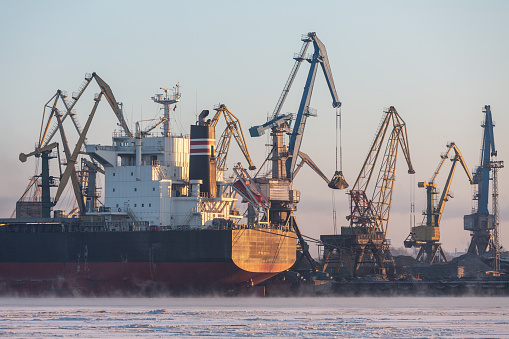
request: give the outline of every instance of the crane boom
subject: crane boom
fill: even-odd
[[[233,136],[248,163],[250,171],[256,169],[255,165],[253,163],[249,154],[239,119],[232,113],[229,110],[224,104],[219,104],[216,109],[215,107],[216,113],[210,122],[210,126],[215,127],[221,115],[223,115],[227,125],[219,140],[216,153],[217,169],[220,170],[226,170],[226,161],[232,136]]]
[[[408,166],[408,173],[412,174],[415,172],[411,163],[406,124],[392,105],[384,114],[366,158],[353,187],[348,193],[350,197],[350,214],[345,218],[350,221],[349,227],[341,227],[341,234],[327,235],[322,235],[321,240],[326,243],[324,251],[324,267],[331,261],[331,251],[336,251],[343,266],[348,268],[351,277],[366,273],[365,268],[369,268],[370,272],[377,272],[383,276],[394,275],[396,271],[387,236],[393,188],[396,179],[395,174],[398,150],[401,148]],[[372,197],[370,200],[366,193],[384,143],[385,147]]]
[[[408,167],[408,173],[411,174],[415,173],[411,162],[408,144],[406,125],[393,106],[383,113],[386,113],[379,127],[374,141],[353,187],[349,194],[351,198],[351,213],[347,218],[350,222],[352,227],[354,226],[363,228],[365,233],[382,232],[384,240],[387,233],[392,195],[393,187],[395,179],[395,171],[398,148],[401,147]],[[378,176],[372,198],[368,199],[366,194],[366,190],[371,178],[384,141],[390,125],[392,125],[392,129],[386,147]]]
[[[461,153],[459,149],[453,141],[447,145],[447,151],[441,155],[441,159],[436,169],[428,182],[419,182],[417,187],[426,188],[426,223],[413,227],[409,235],[404,242],[405,247],[409,248],[414,247],[421,247],[416,259],[419,261],[430,264],[441,262],[447,262],[447,258],[441,246],[439,225],[444,211],[445,204],[452,195],[449,192],[457,164],[461,163],[464,170],[471,184],[472,178]],[[444,164],[445,160],[450,158],[452,163],[440,200],[436,204],[436,196],[439,194],[437,190],[435,180]],[[452,150],[454,151],[454,156],[448,157]]]
[[[308,164],[309,167],[322,178],[325,182],[329,183],[329,180],[316,164],[314,163],[308,155],[302,152],[299,152],[299,156],[302,160],[295,170],[294,175],[296,175],[298,171],[302,168],[304,164]]]
[[[460,151],[457,146],[453,143],[448,145],[449,149],[447,153],[453,148],[455,152],[454,158],[450,160],[453,162],[445,185],[442,193],[441,198],[437,206],[436,213],[437,216],[436,221],[436,226],[439,226],[440,222],[447,199],[449,195],[449,192],[456,166],[459,161],[468,177],[470,183],[472,183],[473,179],[470,173],[467,168],[466,164],[462,155]]]
[[[66,96],[63,92],[59,90],[56,95],[51,98],[46,104],[45,107],[51,107],[47,104],[54,98],[57,100],[61,98],[65,107],[66,111],[61,117],[61,121],[64,122],[67,117],[70,116],[78,134],[82,134],[72,110],[92,80],[95,79],[98,84],[118,119],[120,124],[127,135],[132,136],[130,131],[124,118],[123,113],[118,104],[109,85],[94,72],[93,74],[86,73],[85,80],[76,93],[73,93],[72,101],[68,102],[65,100]],[[50,143],[52,139],[59,129],[58,123],[52,131],[49,131],[50,123],[52,118],[51,114],[44,129],[42,124],[39,142],[39,147],[43,147]],[[44,113],[43,115],[43,121],[44,119]]]
[[[28,154],[20,153],[19,158],[20,161],[22,162],[26,162],[27,158],[31,156],[34,156],[39,157],[42,152],[49,151],[58,146],[59,145],[55,142],[41,148],[37,148],[32,152]]]
[[[277,103],[271,118],[268,120],[273,120],[279,116],[280,111],[289,92],[294,80],[301,63],[304,59],[305,54],[311,40],[309,39],[308,35],[304,35],[302,39],[304,43],[299,53],[294,56],[295,63],[292,69],[289,77],[285,85],[281,95]]]
[[[168,119],[164,117],[158,119],[154,119],[142,120],[136,122],[136,137],[144,137],[148,135],[153,130],[159,126],[167,121]],[[147,121],[151,121],[152,123],[147,127],[143,130],[141,130],[141,126],[140,124],[141,122],[145,122]]]
[[[60,91],[57,92],[59,98],[61,98],[67,112],[62,116],[62,122],[68,117],[66,116],[71,116],[74,125],[79,135],[81,133],[75,116],[72,112],[72,110],[92,80],[93,78],[92,74],[87,73],[85,76],[85,80],[80,87],[77,92],[72,94],[72,99],[69,103],[66,99],[66,95]],[[43,145],[41,144],[47,145],[52,139],[59,129],[57,124],[54,128],[50,133],[48,133],[49,123],[46,125],[46,129],[43,136],[41,132],[41,137],[38,144]],[[46,103],[45,107],[48,105]]]
[[[494,125],[492,120],[492,116],[490,106],[486,105],[484,110],[485,114],[485,120],[482,127],[484,127],[481,154],[481,161],[480,166],[477,167],[474,177],[474,183],[478,184],[479,188],[478,210],[477,214],[489,214],[488,204],[489,196],[489,188],[490,170],[489,164],[492,156],[497,156],[497,152],[495,146],[493,129]]]
[[[74,149],[72,155],[69,151],[66,140],[63,140],[65,150],[66,150],[67,163],[66,168],[60,180],[60,183],[57,192],[55,196],[55,202],[58,201],[70,177],[73,181],[73,187],[75,191],[77,201],[80,208],[80,212],[84,211],[82,204],[83,204],[83,200],[81,191],[81,187],[79,190],[79,195],[76,185],[78,181],[75,170],[75,165],[81,149],[89,129],[92,120],[94,116],[101,98],[102,92],[95,98],[95,103],[84,128]],[[63,138],[64,139],[63,129],[60,118],[57,116],[61,130]]]
[[[378,202],[374,205],[375,209],[375,219],[376,227],[382,231],[385,240],[388,227],[393,188],[395,180],[395,174],[398,145],[400,146],[408,166],[408,173],[411,174],[415,173],[410,158],[407,133],[405,123],[397,113],[394,107],[391,106],[390,110],[392,110],[394,114],[391,115],[393,122],[393,127],[384,156],[382,164],[383,172],[380,170],[372,200]]]
[[[321,64],[333,101],[332,106],[336,108],[341,106],[335,87],[325,47],[313,31],[307,35],[313,43],[314,47],[314,53],[309,61],[311,64],[304,90],[292,133],[290,134],[290,138],[288,150],[289,156],[286,162],[287,177],[293,180],[293,173],[298,159],[298,155],[302,141],[306,122],[308,116],[314,116],[315,114],[311,112],[309,106],[317,70],[318,64]]]
[[[309,247],[299,230],[293,213],[296,209],[296,205],[300,199],[300,192],[292,187],[294,178],[301,166],[296,166],[300,151],[307,116],[315,115],[309,107],[318,65],[321,64],[332,98],[332,107],[341,107],[335,88],[325,47],[317,37],[316,33],[312,32],[305,35],[302,39],[304,43],[298,55],[294,57],[295,63],[271,118],[263,125],[250,127],[249,132],[252,137],[260,137],[267,129],[271,129],[272,148],[266,160],[270,159],[272,163],[272,178],[255,178],[265,190],[269,193],[268,197],[270,201],[269,218],[271,224],[283,227],[290,227],[296,232],[302,249],[303,255],[308,261],[314,272],[316,268],[308,249]],[[311,64],[293,129],[291,131],[292,114],[280,115],[280,111],[290,89],[300,65],[303,60],[307,60]],[[304,155],[302,165],[307,162],[315,171],[319,172],[318,167],[312,163],[309,158]],[[315,50],[311,57],[304,57],[311,41]],[[285,133],[290,135],[288,146],[284,141]],[[284,194],[269,194],[276,191],[288,192]],[[321,177],[328,182],[323,172]]]
[[[130,137],[133,136],[127,125],[126,121],[125,121],[123,113],[118,104],[109,85],[105,82],[94,72],[92,75],[96,80],[102,92],[105,96],[108,102],[113,110],[126,134]]]
[[[84,203],[81,188],[76,171],[75,167],[73,162],[69,160],[72,156],[70,151],[69,146],[62,122],[62,118],[58,112],[55,112],[55,116],[57,120],[60,132],[65,155],[68,162],[67,164],[66,171],[70,171],[69,172],[66,177],[68,179],[64,180],[67,182],[70,177],[75,195],[80,211],[84,211]],[[58,189],[61,192],[56,194],[54,204],[58,201],[66,185],[62,185],[62,178],[64,178],[63,174],[60,183]]]
[[[381,149],[382,143],[385,137],[389,125],[390,119],[390,114],[385,114],[376,134],[373,142],[368,154],[356,180],[351,191],[365,192],[373,174],[373,170],[379,155]]]

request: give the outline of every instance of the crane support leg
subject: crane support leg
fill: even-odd
[[[286,225],[291,225],[298,238],[300,244],[302,249],[302,253],[303,255],[307,260],[310,265],[313,272],[317,272],[317,269],[314,261],[311,256],[309,252],[309,246],[303,237],[298,226],[294,216],[293,213],[290,213],[286,222]]]
[[[472,239],[468,249],[468,253],[479,255],[484,253],[489,250],[495,250],[495,246],[492,235],[491,233],[478,234],[481,232],[476,233],[472,234]]]

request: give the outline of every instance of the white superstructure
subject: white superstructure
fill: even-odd
[[[123,133],[114,133],[112,146],[86,145],[86,151],[105,168],[104,206],[112,212],[126,213],[140,221],[149,222],[151,226],[164,227],[170,229],[209,228],[232,222],[230,210],[233,201],[231,188],[218,182],[221,193],[215,198],[210,198],[200,195],[200,180],[189,180],[190,140],[189,135],[175,135],[170,133],[169,126],[170,105],[179,101],[178,85],[170,95],[170,89],[165,89],[166,95],[160,94],[153,97],[154,102],[164,105],[164,117],[159,120],[164,124],[162,132],[141,131],[137,123],[136,135],[131,137]]]

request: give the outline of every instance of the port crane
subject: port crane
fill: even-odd
[[[124,118],[121,104],[117,102],[109,85],[95,73],[87,73],[84,81],[77,92],[72,93],[72,99],[68,101],[66,92],[59,90],[48,101],[44,106],[43,117],[38,142],[33,152],[26,154],[20,153],[20,161],[24,162],[28,156],[35,155],[43,158],[41,191],[42,216],[49,217],[53,206],[58,202],[68,181],[71,180],[72,186],[79,210],[83,216],[86,212],[85,199],[81,182],[76,170],[77,159],[85,142],[87,133],[102,96],[106,98],[124,131],[128,135],[132,135]],[[95,103],[83,129],[78,122],[74,108],[80,98],[94,78],[102,91],[94,96]],[[66,158],[66,166],[64,171],[61,170],[59,181],[49,175],[49,167],[48,163],[50,150],[54,148],[56,143],[50,143],[57,132],[61,135],[63,148]],[[78,142],[72,151],[69,146],[63,125],[66,117],[70,117],[79,136]],[[57,187],[57,192],[52,202],[50,196],[50,187]],[[88,167],[88,172],[97,170],[97,164]],[[59,102],[63,102],[64,108],[63,112],[57,108]],[[28,189],[33,186],[34,179],[30,181]],[[46,109],[51,110],[46,118]],[[25,193],[19,201],[23,200],[26,195]],[[86,192],[91,192],[91,188],[87,188]],[[96,181],[86,180],[91,183]],[[51,123],[56,120],[56,124]]]
[[[396,162],[399,148],[401,148],[407,164],[409,174],[415,174],[411,161],[407,135],[406,124],[392,105],[384,114],[383,118],[367,156],[352,189],[347,193],[350,197],[350,213],[346,218],[351,224],[346,227],[341,227],[341,235],[322,235],[320,240],[324,243],[323,262],[325,271],[334,253],[347,266],[350,276],[356,276],[362,274],[362,268],[367,268],[370,273],[377,273],[382,275],[393,274],[393,260],[389,250],[389,244],[386,238],[389,222],[390,210],[395,179]],[[367,190],[373,176],[376,164],[387,136],[387,141],[371,198],[368,198]]]
[[[272,163],[271,178],[258,177],[254,180],[259,184],[263,193],[270,201],[269,217],[270,223],[284,227],[288,227],[296,232],[303,255],[312,266],[312,270],[317,271],[308,249],[308,246],[299,229],[293,213],[296,209],[296,205],[300,199],[300,192],[292,189],[293,179],[300,168],[297,163],[306,123],[308,117],[317,115],[315,110],[309,106],[318,67],[322,68],[332,99],[332,106],[338,109],[341,105],[334,83],[326,50],[324,45],[317,36],[315,32],[311,32],[302,36],[303,44],[299,53],[294,56],[295,62],[272,115],[267,122],[261,125],[250,127],[249,132],[252,137],[258,137],[264,134],[266,130],[271,130],[272,144],[272,149],[266,160],[270,159]],[[294,120],[292,114],[281,115],[280,112],[303,60],[309,61],[310,66],[298,110]],[[305,55],[311,43],[314,48],[314,53],[309,56]],[[289,134],[288,147],[284,142],[285,133]],[[297,263],[303,258],[297,259]]]
[[[498,258],[500,245],[498,237],[499,233],[498,210],[498,192],[497,171],[505,166],[503,162],[496,160],[497,152],[495,145],[494,132],[494,126],[490,105],[485,105],[483,111],[485,118],[481,126],[483,129],[483,135],[480,160],[480,164],[475,170],[473,174],[473,184],[477,186],[477,191],[474,195],[474,201],[477,200],[477,205],[472,214],[464,216],[464,229],[471,232],[471,241],[467,253],[482,254],[489,250],[494,252]],[[489,184],[491,178],[493,180],[492,193],[492,213],[488,210],[489,192]],[[494,174],[490,177],[491,171]],[[497,264],[495,264],[497,270],[498,269]]]
[[[153,130],[162,124],[166,123],[168,120],[167,118],[161,117],[163,118],[155,119],[141,120],[136,122],[136,136],[137,138],[141,138],[149,136],[152,130]],[[149,126],[144,129],[141,128],[141,124],[139,123],[145,122],[149,122],[150,120],[151,124],[149,124]]]
[[[310,103],[318,66],[320,65],[323,71],[332,99],[332,106],[338,109],[341,105],[335,87],[327,54],[324,44],[318,38],[315,32],[311,32],[302,36],[303,45],[299,53],[294,56],[295,64],[286,83],[272,115],[268,122],[262,125],[251,127],[249,131],[252,137],[258,137],[264,134],[265,130],[272,129],[273,139],[281,137],[283,132],[288,132],[290,136],[288,148],[285,147],[285,154],[277,154],[274,160],[274,153],[272,161],[278,161],[284,164],[285,170],[273,172],[273,177],[293,179],[306,124],[307,118],[311,116],[317,116],[316,111],[310,107]],[[295,122],[290,133],[291,122],[293,117],[292,114],[280,115],[281,109],[289,92],[301,63],[304,59],[310,63],[310,67],[298,111],[295,117]],[[305,56],[310,43],[313,43],[314,49],[314,53],[310,56]],[[282,147],[282,145],[278,144],[274,147]]]
[[[231,142],[232,137],[234,138],[247,161],[250,169],[255,171],[256,167],[253,163],[249,154],[240,122],[238,118],[232,113],[229,110],[224,104],[218,104],[214,109],[216,112],[208,125],[215,127],[221,116],[223,116],[226,122],[226,126],[219,140],[216,150],[216,154],[217,170],[222,171],[226,171],[226,162]]]
[[[42,171],[40,175],[34,175],[31,179],[28,186],[20,199],[18,200],[16,210],[18,210],[19,203],[23,203],[29,191],[35,186],[34,194],[32,198],[34,202],[40,199],[41,203],[41,217],[46,218],[51,218],[51,208],[53,205],[51,201],[50,191],[50,187],[58,187],[58,179],[49,175],[49,160],[55,156],[50,155],[56,147],[58,155],[58,143],[54,142],[43,147],[38,147],[32,152],[28,154],[20,153],[19,158],[20,162],[26,162],[29,157],[34,156],[38,158],[41,157],[42,161]],[[41,190],[36,188],[41,187]]]
[[[440,231],[439,227],[446,202],[454,196],[450,192],[450,188],[457,164],[461,164],[471,184],[473,179],[467,167],[463,157],[459,149],[453,141],[447,145],[447,151],[441,155],[441,160],[433,175],[428,182],[419,182],[418,187],[426,189],[427,205],[425,215],[426,223],[421,225],[412,227],[411,233],[404,242],[406,248],[416,247],[420,249],[416,259],[421,262],[431,264],[441,262],[447,262],[447,258],[443,250],[440,241]],[[436,200],[439,193],[435,181],[446,159],[450,159],[452,164],[439,201]],[[450,157],[449,155],[453,150],[454,154]]]

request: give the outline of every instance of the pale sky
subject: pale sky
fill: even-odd
[[[19,152],[30,153],[38,138],[43,106],[58,89],[76,92],[86,73],[97,72],[112,88],[118,101],[123,101],[128,123],[156,117],[159,107],[149,99],[163,87],[170,87],[180,82],[182,95],[173,122],[173,131],[188,133],[197,112],[223,102],[241,120],[251,155],[258,166],[264,160],[266,138],[247,138],[248,127],[264,123],[274,108],[293,65],[293,55],[302,47],[301,34],[314,31],[326,47],[337,91],[342,103],[343,170],[349,183],[353,184],[364,161],[385,108],[394,105],[407,124],[412,162],[416,172],[414,182],[429,180],[450,140],[456,142],[472,172],[479,163],[484,105],[490,105],[496,125],[495,138],[499,159],[508,161],[509,99],[509,2],[505,1],[285,1],[180,1],[82,1],[4,1],[1,5],[0,38],[3,47],[0,54],[1,144],[0,216],[9,217],[34,171],[34,162],[21,163],[18,159]],[[335,169],[335,110],[322,73],[319,69],[310,106],[318,110],[318,117],[308,119],[301,150],[309,155],[325,174],[331,177]],[[332,193],[325,183],[307,167],[296,177],[295,188],[303,193],[296,216],[302,232],[314,238],[332,233]],[[442,242],[446,251],[464,251],[470,239],[469,232],[463,230],[463,215],[471,213],[473,190],[459,167],[451,188],[455,195],[446,205],[441,225]],[[410,226],[411,177],[406,174],[405,158],[399,157],[388,236],[394,247],[402,247]],[[117,122],[109,107],[104,101],[92,124],[88,137],[88,143],[109,144]],[[507,168],[499,171],[501,239],[503,245],[509,246],[509,174]],[[309,66],[303,63],[282,112],[297,112]],[[348,197],[341,191],[335,193],[338,226],[347,226]],[[425,208],[425,190],[415,188],[417,222]],[[77,106],[79,120],[84,124],[91,108]],[[436,182],[442,190],[450,165],[446,164]],[[234,151],[229,158],[230,166],[243,159]],[[96,84],[86,91],[91,95],[99,91]]]

